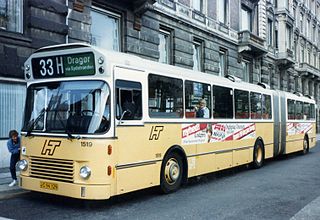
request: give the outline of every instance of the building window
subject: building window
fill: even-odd
[[[250,81],[250,62],[246,60],[243,60],[242,63],[242,69],[243,77],[243,81],[248,82]]]
[[[307,63],[310,64],[311,64],[311,54],[310,50],[308,50],[307,59]]]
[[[316,53],[314,53],[313,56],[313,64],[315,68],[317,63],[317,61],[316,63],[317,59]]]
[[[219,54],[219,76],[225,77],[223,76],[227,75],[227,50],[223,49],[220,49]]]
[[[292,29],[291,27],[287,25],[286,32],[287,32],[286,37],[287,35],[286,43],[287,49],[290,49],[291,51],[292,47]]]
[[[298,56],[297,52],[298,53],[297,41],[294,41],[294,58],[297,62],[297,57],[298,59],[297,55]]]
[[[304,63],[304,48],[305,47],[301,46],[300,60],[301,63]]]
[[[160,29],[159,32],[159,47],[158,45],[159,53],[159,62],[161,63],[165,63],[170,64],[171,62],[170,63],[171,40],[171,35],[170,31],[164,29]]]
[[[308,39],[310,36],[309,29],[310,31],[310,20],[307,20],[306,29],[305,34]]]
[[[275,46],[277,50],[278,48],[278,30],[275,30]]]
[[[199,12],[203,13],[204,9],[204,0],[193,0],[192,3],[193,9]]]
[[[301,12],[300,17],[300,30],[303,34],[304,31],[303,26],[303,15]]]
[[[240,29],[241,31],[246,30],[252,31],[251,13],[251,10],[245,7],[242,7],[241,10],[241,14]]]
[[[26,86],[21,84],[5,83],[1,82],[0,85],[0,119],[1,123],[0,130],[0,138],[8,138],[9,131],[14,129],[19,131],[21,130],[23,114],[26,92]]]
[[[195,40],[193,43],[193,70],[200,71],[202,71],[202,65],[203,61],[202,60],[202,42],[198,40]]]
[[[120,51],[120,15],[116,14],[103,10],[93,7],[91,11],[92,24],[91,25],[91,40],[90,44],[92,45],[101,47],[108,50]]]
[[[271,19],[268,19],[268,37],[267,41],[268,39],[268,44],[269,46],[273,46],[273,23]]]
[[[219,22],[224,24],[227,25],[228,23],[228,17],[229,15],[228,10],[229,12],[228,1],[230,0],[218,0],[218,18]]]
[[[4,30],[14,32],[22,33],[23,31],[23,1],[19,0],[9,0],[11,1],[5,0],[0,0],[0,30]]]
[[[313,26],[312,39],[315,44],[316,38],[316,28],[317,27]]]

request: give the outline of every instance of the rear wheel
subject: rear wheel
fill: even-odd
[[[170,193],[176,191],[180,188],[182,182],[183,172],[183,164],[181,156],[178,153],[174,152],[170,153],[164,158],[161,169],[160,186],[162,191],[165,193]]]
[[[254,147],[253,157],[253,161],[252,163],[253,167],[257,169],[262,167],[264,162],[264,156],[265,154],[263,144],[260,140],[257,140]]]
[[[302,154],[304,155],[308,153],[309,151],[309,143],[308,138],[306,135],[303,141],[303,147]]]

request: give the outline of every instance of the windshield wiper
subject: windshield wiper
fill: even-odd
[[[36,124],[45,113],[47,110],[46,108],[43,108],[40,112],[39,114],[33,121],[28,128],[27,131],[26,138],[28,135],[29,137],[31,133],[35,124]]]

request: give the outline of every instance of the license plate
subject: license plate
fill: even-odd
[[[58,184],[54,183],[40,181],[40,188],[44,189],[57,191],[58,189]]]

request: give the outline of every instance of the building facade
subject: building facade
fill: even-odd
[[[320,74],[320,0],[131,0],[0,0],[0,156],[0,167],[8,166],[8,156],[5,145],[9,129],[21,129],[26,89],[23,72],[23,63],[31,53],[39,47],[61,43],[84,42],[111,50],[121,51],[152,60],[221,76],[233,75],[247,82],[268,84],[272,88],[313,96],[319,104],[320,100],[319,90]]]

